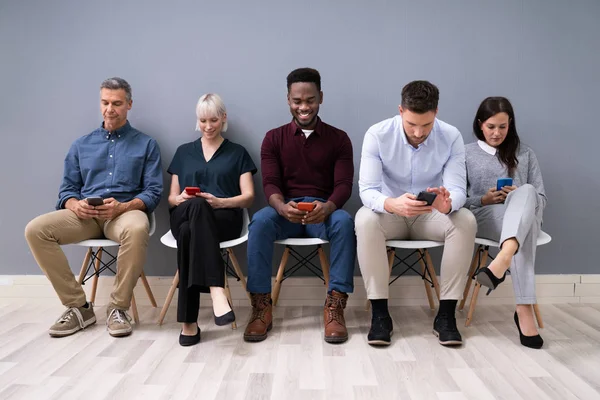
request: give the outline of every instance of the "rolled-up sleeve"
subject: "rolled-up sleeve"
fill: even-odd
[[[363,205],[376,212],[383,213],[387,213],[384,208],[384,203],[388,196],[382,194],[382,181],[383,167],[380,155],[378,140],[372,132],[367,131],[363,143],[359,173],[359,192]]]
[[[450,193],[452,204],[452,212],[459,210],[466,203],[466,187],[467,183],[466,175],[465,148],[462,136],[459,132],[452,144],[450,157],[444,166],[442,178],[443,180],[443,184]]]
[[[56,205],[57,210],[63,209],[67,200],[71,198],[81,199],[81,190],[83,186],[83,182],[80,169],[77,142],[73,143],[66,156],[64,162],[64,169],[62,182],[60,186],[57,204]]]
[[[159,146],[155,140],[150,140],[148,147],[145,162],[143,176],[143,191],[134,197],[143,201],[146,207],[147,212],[149,213],[153,212],[158,205],[160,201],[163,189],[163,180],[161,158]]]

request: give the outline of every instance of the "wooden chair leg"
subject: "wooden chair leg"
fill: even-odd
[[[85,277],[85,275],[91,256],[92,252],[92,248],[88,248],[82,266],[79,276],[78,281],[79,284],[82,284]]]
[[[275,282],[273,290],[272,299],[272,305],[276,307],[281,287],[281,285],[286,265],[288,260],[290,249],[286,246],[280,263]]]
[[[472,294],[469,308],[467,316],[465,323],[465,327],[467,327],[471,324],[475,309],[479,293],[481,286],[478,282],[476,282],[474,287],[473,294]]]
[[[151,289],[144,272],[142,271],[140,278],[141,278],[144,287],[152,305],[155,309],[157,306],[157,304],[154,296]]]
[[[95,272],[94,276],[92,279],[92,291],[90,301],[93,303],[95,303],[98,281],[98,275],[100,268],[103,249],[102,247],[99,247],[96,253],[96,259],[94,264]]]
[[[426,265],[428,270],[435,290],[438,301],[440,300],[440,288],[432,261],[429,253],[427,249],[423,249],[425,250],[422,250],[424,255],[425,255],[425,259]]]
[[[534,312],[538,325],[539,328],[542,329],[544,328],[544,324],[542,318],[541,313],[539,309],[539,305],[537,303],[533,305],[533,308]]]
[[[131,309],[133,314],[134,320],[136,325],[139,325],[139,318],[138,311],[136,303],[134,294],[132,292],[131,305]]]
[[[249,299],[250,301],[251,299],[250,293],[247,290],[247,282],[243,274],[232,248],[228,248],[227,251],[232,262],[232,263],[234,270],[240,279],[241,284]]]
[[[157,324],[160,326],[163,322],[173,297],[176,289],[177,289],[179,282],[179,271],[177,270],[166,298],[158,319]]]
[[[321,245],[319,245],[318,248],[318,254],[320,262],[321,268],[322,269],[325,282],[326,291],[328,290],[329,286],[330,275],[329,272],[329,262],[327,257]]]
[[[395,256],[395,249],[393,248],[388,248],[387,251],[388,257],[389,273],[389,277],[387,278],[391,278],[391,273],[393,268],[393,264]],[[365,305],[365,311],[369,311],[370,309],[371,304],[367,294],[367,299]]]
[[[475,308],[478,298],[479,292],[481,285],[476,282],[473,292],[466,321],[465,322],[465,326],[469,326],[472,320],[474,314]],[[489,247],[484,247],[480,260],[478,268],[483,268],[486,266],[488,257]]]
[[[227,271],[225,271],[224,288],[225,293],[230,305],[233,311],[233,303],[230,289],[228,281],[228,278]],[[232,329],[235,330],[237,329],[237,325],[235,320],[232,323]]]
[[[462,300],[459,305],[459,310],[463,310],[470,290],[472,281],[472,277],[475,272],[477,265],[477,256],[480,252],[482,246],[480,245],[477,249],[473,257],[467,276],[467,280],[463,294]]]

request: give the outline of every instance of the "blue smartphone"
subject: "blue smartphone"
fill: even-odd
[[[500,178],[498,179],[497,180],[497,188],[496,186],[497,191],[499,191],[505,186],[512,186],[513,182],[513,179],[511,178]]]

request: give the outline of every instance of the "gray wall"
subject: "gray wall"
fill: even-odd
[[[117,75],[128,79],[134,90],[134,104],[129,118],[134,126],[159,140],[165,169],[179,144],[196,139],[194,107],[198,97],[209,90],[221,94],[228,106],[230,126],[227,137],[245,146],[258,164],[260,143],[266,131],[291,120],[285,99],[285,77],[294,67],[309,66],[319,69],[323,78],[324,102],[320,114],[325,121],[347,131],[354,144],[356,183],[363,135],[369,126],[396,113],[402,86],[413,79],[429,79],[441,90],[440,118],[460,128],[467,143],[475,140],[469,128],[479,102],[488,95],[507,95],[516,107],[518,128],[523,141],[535,149],[543,171],[549,202],[543,227],[555,240],[539,251],[538,273],[598,273],[598,264],[591,251],[597,243],[598,208],[593,204],[600,196],[598,150],[600,142],[595,121],[600,90],[600,1],[590,0],[567,2],[555,0],[463,1],[264,1],[160,2],[107,0],[103,2],[0,0],[0,120],[1,148],[0,245],[2,274],[40,274],[22,234],[28,220],[53,209],[62,172],[62,161],[72,141],[100,125],[98,86],[104,78]],[[157,211],[158,229],[149,246],[148,275],[171,275],[175,267],[175,251],[163,247],[157,238],[168,229],[166,197]],[[66,250],[74,268],[78,270],[84,251],[71,246]],[[361,204],[356,187],[346,210],[354,214]],[[258,174],[255,179],[259,195],[253,211],[265,205]]]

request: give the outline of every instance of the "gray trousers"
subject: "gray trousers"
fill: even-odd
[[[477,220],[478,227],[477,236],[483,238],[497,241],[501,244],[506,240],[514,237],[518,242],[519,248],[512,260],[510,270],[517,304],[536,304],[535,287],[535,273],[534,269],[537,239],[541,228],[543,210],[540,206],[537,193],[534,187],[528,183],[509,193],[504,204],[491,205],[471,209]]]

